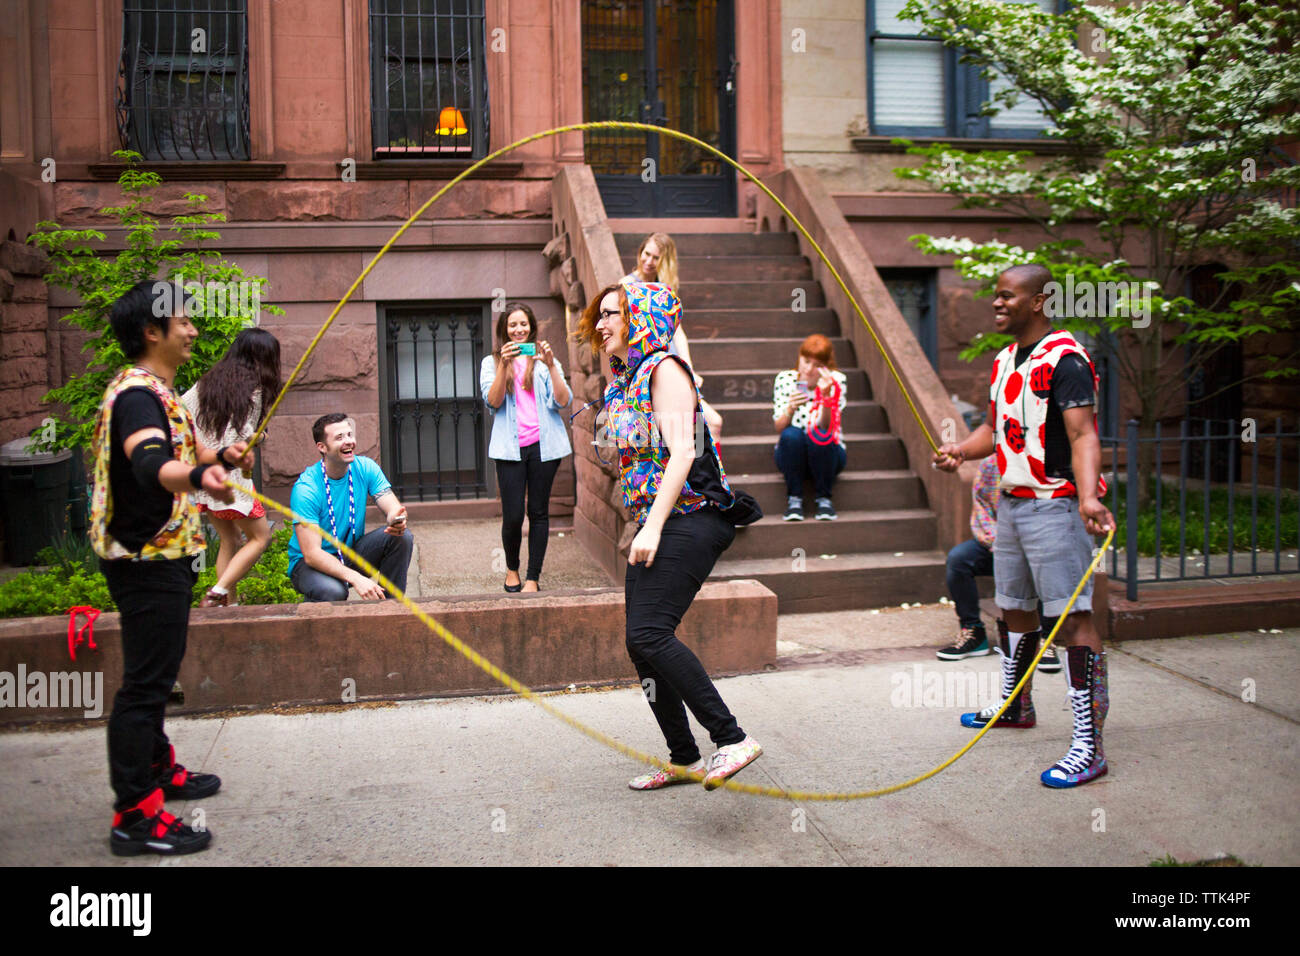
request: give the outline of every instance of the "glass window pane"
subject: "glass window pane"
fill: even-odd
[[[913,20],[902,20],[898,18],[898,13],[906,4],[909,0],[876,0],[875,7],[875,28],[877,32],[890,34],[915,35],[919,33],[920,22]]]
[[[873,44],[874,100],[874,122],[878,126],[946,127],[945,99],[942,44],[936,41],[875,40]]]

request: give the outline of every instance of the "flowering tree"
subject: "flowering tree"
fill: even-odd
[[[962,198],[961,206],[1006,208],[1039,225],[1045,241],[1031,249],[954,237],[912,236],[925,253],[954,255],[959,274],[991,286],[999,272],[1011,263],[1040,262],[1052,270],[1055,281],[1093,290],[1100,284],[1130,292],[1072,310],[1060,324],[1093,334],[1106,328],[1114,337],[1117,368],[1136,396],[1143,425],[1149,427],[1183,395],[1189,373],[1215,352],[1250,336],[1290,330],[1300,311],[1300,216],[1294,204],[1300,169],[1277,147],[1300,134],[1300,60],[1292,46],[1300,30],[1300,10],[1294,3],[1211,0],[1081,3],[1058,15],[1000,0],[910,0],[901,15],[921,22],[923,31],[965,51],[963,59],[1009,81],[984,110],[989,116],[1027,96],[1054,125],[1044,134],[1061,143],[1064,151],[1034,162],[1030,152],[960,149],[945,145],[910,148],[925,164],[896,172]],[[1187,294],[1190,274],[1203,265],[1215,265],[1222,290],[1216,301],[1195,303]],[[1294,353],[1266,356],[1264,368],[1248,378],[1295,376]],[[1008,343],[1007,335],[980,335],[961,356],[967,360]],[[1086,243],[1065,238],[1064,227],[1078,219],[1096,222],[1096,238]],[[1128,262],[1123,253],[1138,244],[1145,248],[1144,261]]]
[[[267,279],[247,274],[205,244],[221,237],[209,224],[225,220],[225,215],[206,211],[207,196],[186,193],[190,213],[172,217],[169,227],[149,213],[151,190],[162,182],[157,173],[137,168],[141,155],[128,150],[113,153],[127,164],[118,181],[123,194],[122,205],[101,210],[125,228],[125,248],[115,255],[105,255],[100,246],[106,234],[94,229],[62,229],[55,222],[43,221],[28,241],[47,251],[54,267],[45,280],[74,292],[83,303],[61,320],[93,334],[82,350],[93,353],[87,370],[47,393],[43,401],[66,406],[66,414],[52,416],[55,427],[51,436],[42,425],[35,436],[39,448],[90,447],[93,427],[107,384],[126,362],[107,320],[114,302],[140,280],[165,276],[172,281],[160,281],[156,287],[158,314],[173,314],[182,307],[199,331],[190,360],[177,372],[176,389],[182,393],[219,360],[240,330],[259,321],[259,311],[283,315],[280,307],[260,303]]]

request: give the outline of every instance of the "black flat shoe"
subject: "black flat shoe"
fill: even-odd
[[[503,586],[505,591],[509,593],[518,593],[522,591],[522,581],[518,584],[514,585],[504,584]]]

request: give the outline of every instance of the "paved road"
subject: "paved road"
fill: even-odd
[[[790,802],[685,786],[644,794],[625,788],[637,766],[566,728],[525,701],[511,697],[434,700],[313,712],[177,719],[168,723],[182,761],[224,777],[221,794],[183,807],[189,821],[200,808],[216,839],[208,852],[174,860],[118,860],[107,853],[108,797],[103,728],[0,733],[0,864],[149,866],[407,864],[677,864],[910,865],[1058,864],[1139,865],[1167,855],[1191,861],[1228,853],[1254,864],[1300,865],[1300,694],[1300,630],[1129,643],[1111,649],[1112,705],[1105,738],[1112,769],[1108,777],[1072,791],[1048,791],[1036,779],[1068,746],[1069,718],[1061,675],[1041,675],[1036,685],[1037,729],[992,733],[952,769],[904,793],[850,804]],[[837,650],[819,656],[786,653],[777,671],[719,681],[725,700],[767,751],[740,779],[785,787],[841,790],[876,787],[907,778],[942,761],[968,739],[956,716],[974,703],[954,696],[992,685],[992,658],[942,665],[926,647]],[[662,743],[637,689],[556,694],[565,710],[635,746],[652,751]],[[826,631],[795,618],[793,633]],[[944,688],[945,674],[972,674]],[[919,685],[919,701],[903,699]]]

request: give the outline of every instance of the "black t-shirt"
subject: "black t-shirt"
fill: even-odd
[[[1095,405],[1095,397],[1093,376],[1086,361],[1075,352],[1061,357],[1053,371],[1046,419],[1044,465],[1044,472],[1050,478],[1063,478],[1073,483],[1072,454],[1063,419],[1063,409]],[[1021,367],[1041,343],[1041,339],[1028,348],[1017,347],[1015,355],[1016,368]]]
[[[111,419],[111,450],[109,472],[112,518],[108,524],[109,534],[126,548],[137,552],[164,527],[170,517],[174,501],[174,494],[156,485],[142,487],[136,479],[129,459],[122,448],[125,439],[139,430],[150,428],[162,429],[170,456],[174,453],[169,440],[170,428],[163,406],[155,394],[146,387],[132,387],[119,394],[113,404]]]

